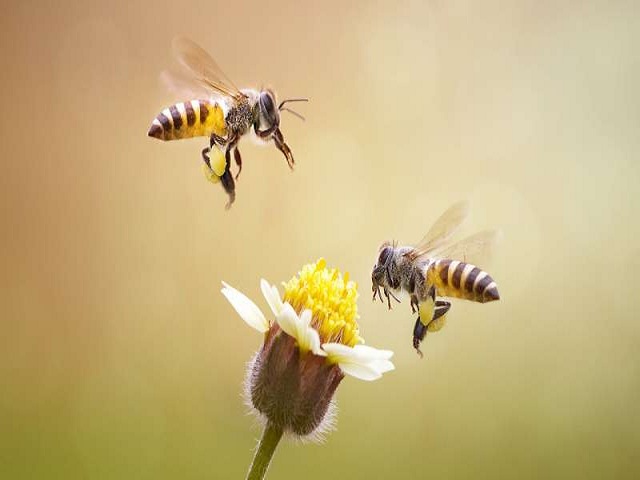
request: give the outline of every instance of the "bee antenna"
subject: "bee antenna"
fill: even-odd
[[[294,115],[303,121],[306,121],[305,117],[291,109],[286,107],[282,108],[279,108],[280,111],[287,111],[292,114]]]
[[[284,105],[289,102],[307,102],[310,100],[307,98],[293,98],[291,99],[286,99],[281,102],[278,108],[280,110],[282,110]]]

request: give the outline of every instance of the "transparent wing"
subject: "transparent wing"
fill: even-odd
[[[490,258],[494,250],[496,245],[502,239],[502,232],[499,230],[486,230],[467,237],[455,243],[447,245],[443,245],[436,249],[429,252],[430,256],[458,260],[474,264],[479,264],[486,263]]]
[[[434,250],[447,243],[460,226],[468,216],[469,212],[469,205],[467,201],[462,201],[455,204],[448,209],[439,217],[426,234],[415,247],[418,256],[424,255]]]
[[[193,76],[194,83],[200,85],[205,88],[217,93],[235,98],[239,98],[244,96],[222,70],[208,53],[194,42],[186,37],[180,36],[174,38],[172,45],[174,54],[179,63]]]
[[[181,99],[187,98],[192,99],[207,99],[212,96],[222,96],[221,92],[215,91],[194,78],[191,74],[181,70],[172,69],[161,72],[160,77],[161,83],[171,92]]]

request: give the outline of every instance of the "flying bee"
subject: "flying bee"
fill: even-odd
[[[463,201],[451,207],[439,217],[422,240],[415,246],[398,246],[394,243],[385,242],[380,246],[377,262],[372,269],[372,281],[373,301],[377,295],[383,303],[382,292],[386,298],[388,308],[391,309],[391,299],[400,302],[397,295],[404,293],[409,294],[412,313],[418,313],[413,332],[413,346],[421,357],[420,344],[428,332],[435,332],[443,327],[451,304],[440,297],[454,297],[482,303],[498,300],[500,297],[496,283],[488,273],[465,260],[478,253],[486,253],[500,237],[500,231],[484,231],[466,238],[456,243],[450,243],[451,238],[468,214],[468,205]]]
[[[177,103],[163,110],[152,122],[148,135],[164,141],[203,136],[209,137],[209,146],[202,150],[202,158],[208,170],[207,176],[220,169],[212,169],[209,152],[220,147],[225,149],[224,157],[226,164],[220,178],[223,187],[229,197],[227,210],[235,200],[235,183],[242,169],[242,159],[238,146],[241,137],[253,130],[258,138],[265,142],[272,141],[282,153],[292,171],[295,162],[291,151],[280,130],[280,111],[288,111],[304,120],[302,116],[284,105],[290,102],[308,101],[303,98],[286,99],[278,104],[273,90],[266,88],[260,90],[248,89],[239,90],[228,78],[209,54],[188,38],[176,37],[173,42],[174,55],[183,68],[179,71],[164,71],[161,77],[171,90],[195,99]],[[230,169],[232,152],[238,171],[234,179]]]

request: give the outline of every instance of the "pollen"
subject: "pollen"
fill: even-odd
[[[304,265],[299,273],[283,285],[285,290],[284,300],[290,304],[298,314],[308,308],[312,313],[312,325],[318,332],[323,343],[336,342],[351,346],[363,342],[359,334],[357,304],[358,293],[356,283],[349,280],[348,271],[343,274],[335,268],[327,268],[325,259],[321,258],[315,263]]]
[[[226,169],[226,161],[225,156],[219,148],[215,144],[210,151],[210,161],[211,169],[206,164],[202,163],[203,172],[205,176],[210,182],[215,183],[219,182]]]

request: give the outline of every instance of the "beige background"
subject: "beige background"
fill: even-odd
[[[289,278],[302,264],[322,256],[360,282],[361,331],[370,344],[395,350],[396,371],[374,384],[345,379],[339,390],[339,427],[324,446],[284,443],[276,456],[270,478],[538,478],[633,478],[638,472],[640,377],[637,293],[640,120],[640,13],[635,2],[349,2],[155,2],[4,3],[0,45],[2,64],[2,203],[0,376],[0,474],[1,478],[182,479],[239,478],[245,474],[259,430],[239,399],[244,368],[261,337],[243,324],[218,292],[222,278],[266,306],[257,287],[261,275],[276,283]],[[203,180],[199,156],[204,140],[163,143],[146,137],[147,126],[159,111],[176,99],[160,87],[157,74],[171,63],[170,40],[177,33],[187,33],[209,50],[239,86],[274,85],[281,96],[309,95],[311,103],[299,107],[308,122],[284,115],[282,128],[298,162],[293,175],[277,150],[243,143],[245,166],[233,210],[225,213],[222,189]],[[475,211],[466,233],[489,227],[502,227],[505,240],[487,268],[499,283],[502,301],[486,305],[455,302],[446,328],[425,342],[426,359],[420,361],[411,348],[412,317],[407,303],[391,312],[370,301],[370,271],[379,242],[388,239],[414,242],[441,211],[459,198],[469,198]]]

